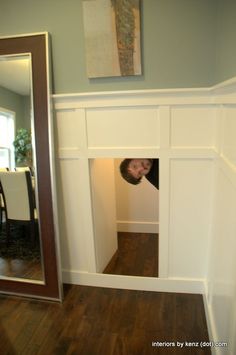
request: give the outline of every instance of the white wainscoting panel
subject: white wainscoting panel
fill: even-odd
[[[172,148],[173,147],[189,147],[187,148],[196,147],[214,147],[216,144],[215,140],[216,138],[216,121],[217,109],[214,105],[208,106],[210,105],[201,105],[195,106],[188,105],[184,106],[175,106],[171,108],[170,138]]]
[[[176,159],[170,161],[170,209],[169,254],[169,277],[175,277],[202,278],[206,277],[207,261],[208,244],[210,229],[211,205],[213,194],[212,188],[213,178],[213,163],[211,160],[191,159]]]
[[[235,158],[233,145],[234,107],[225,112],[222,103],[230,102],[233,107],[232,89],[228,100],[221,88],[164,90],[64,95],[54,96],[55,102],[58,136],[58,147],[62,187],[61,192],[62,210],[64,214],[62,220],[63,267],[65,280],[70,279],[79,283],[94,282],[111,287],[116,286],[111,277],[105,279],[103,275],[96,273],[95,239],[92,210],[91,188],[89,178],[89,159],[103,158],[144,157],[158,157],[160,161],[160,176],[159,207],[160,211],[159,230],[160,234],[159,279],[148,280],[149,287],[153,283],[153,289],[163,288],[166,280],[182,293],[181,288],[186,281],[189,286],[189,290],[202,292],[204,281],[207,276],[209,260],[208,249],[210,228],[212,224],[211,214],[213,201],[212,194],[214,163],[218,158],[217,152],[221,149],[221,154],[232,162]],[[231,123],[231,128],[225,125],[224,140],[220,135],[219,117]],[[147,285],[142,278],[137,278],[134,287],[146,289]],[[119,287],[122,287],[122,275],[119,279]],[[228,169],[228,175],[232,174],[232,170]],[[124,277],[124,288],[126,282]]]
[[[235,216],[236,206],[236,142],[235,136],[236,128],[235,121],[236,106],[231,103],[230,105],[224,105],[221,111],[220,139],[221,143],[221,153],[216,162],[216,180],[212,229],[208,261],[208,274],[207,279],[206,306],[209,328],[212,332],[212,338],[216,341],[220,339],[228,344],[226,348],[215,348],[214,354],[236,354],[236,342],[235,338],[236,330],[236,260],[235,256],[236,244],[236,220]]]
[[[61,234],[61,247],[63,268],[70,270],[79,270],[96,272],[95,253],[93,234],[93,226],[89,177],[89,172],[88,161],[85,159],[72,160],[68,159],[64,159],[60,161],[60,199],[61,203],[60,210],[60,227],[62,231]]]
[[[58,140],[58,144],[61,149],[65,148],[78,149],[80,143],[78,137],[77,133],[80,131],[78,116],[77,112],[74,110],[70,110],[66,111],[62,111],[57,113],[57,120]]]
[[[215,109],[208,103],[203,105],[203,101],[208,101],[208,95],[204,98],[200,96],[198,106],[196,93],[193,93],[193,105],[188,94],[186,108],[183,104],[184,100],[178,91],[176,98],[172,95],[173,105],[167,105],[167,98],[161,97],[164,105],[153,105],[155,94],[151,93],[151,106],[147,97],[146,104],[134,106],[134,93],[131,97],[129,106],[127,97],[125,106],[118,106],[114,96],[114,107],[110,95],[108,104],[104,103],[104,97],[100,95],[93,101],[87,97],[80,107],[80,97],[74,98],[70,104],[66,102],[63,109],[63,102],[57,106],[58,147],[61,170],[62,189],[65,208],[64,227],[63,269],[77,277],[79,284],[81,272],[87,274],[96,272],[100,254],[96,234],[96,217],[93,210],[89,172],[89,160],[101,158],[144,157],[159,158],[160,166],[160,192],[154,191],[156,198],[159,198],[160,221],[155,219],[155,214],[158,209],[156,205],[152,217],[146,217],[141,222],[154,224],[159,230],[159,278],[155,282],[166,279],[175,285],[180,280],[188,280],[188,285],[199,284],[199,280],[203,280],[206,275],[208,235],[207,217],[210,212],[209,202],[211,195],[211,189],[204,188],[210,183],[211,160],[215,158],[215,153],[212,148],[216,131],[214,125]],[[186,185],[185,196],[192,193],[196,215],[183,198],[179,187]],[[122,211],[119,211],[121,225],[135,222],[136,217],[128,221],[122,217]],[[199,251],[200,258],[191,259],[188,255],[193,255],[193,247]],[[195,141],[192,145],[188,135],[194,136]],[[141,101],[145,103],[145,94]],[[202,138],[200,134],[206,128]],[[68,170],[72,164],[74,169]],[[200,205],[204,200],[204,208]],[[93,108],[92,102],[97,102]],[[138,282],[144,282],[141,277]],[[182,173],[185,177],[181,181]],[[199,112],[201,117],[198,122]],[[187,129],[182,128],[186,125]]]
[[[139,148],[143,147],[158,148],[160,143],[160,128],[158,112],[158,108],[140,107],[137,108],[133,107],[126,108],[118,107],[113,108],[105,108],[87,109],[86,113],[88,148],[99,147],[128,147]]]
[[[236,105],[231,105],[224,108],[223,118],[222,133],[222,143],[221,152],[224,157],[232,164],[236,167],[236,139],[235,135],[236,129]]]
[[[87,138],[86,131],[85,110],[81,109],[69,109],[71,110],[59,111],[57,113],[57,125],[58,147],[58,151],[60,159],[76,159],[80,157],[86,156],[87,152]]]
[[[227,171],[230,167],[225,164],[220,163],[218,166],[218,171],[216,184],[215,207],[212,238],[210,246],[209,261],[209,272],[207,284],[207,307],[209,322],[213,331],[213,339],[218,340],[227,341],[228,345],[226,349],[217,349],[217,354],[235,354],[236,348],[235,334],[236,330],[236,260],[235,256],[236,244],[236,220],[235,216],[236,206],[236,170],[234,173],[234,184]]]

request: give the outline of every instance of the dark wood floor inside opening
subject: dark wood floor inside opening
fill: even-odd
[[[70,285],[65,285],[65,298],[62,304],[50,302],[25,299],[0,295],[0,351],[1,355],[100,355],[138,355],[161,354],[211,354],[210,347],[202,348],[194,345],[209,341],[202,297],[201,295],[124,290],[94,287]],[[183,343],[183,348],[178,347],[177,342]]]
[[[117,251],[103,272],[107,274],[130,275],[135,276],[158,277],[158,234],[150,233],[138,233],[118,232],[118,249]]]

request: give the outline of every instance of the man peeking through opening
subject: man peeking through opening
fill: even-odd
[[[159,189],[159,159],[125,159],[121,162],[120,167],[120,172],[122,176],[127,182],[131,184],[136,185],[140,183],[143,177],[145,177],[155,188]]]

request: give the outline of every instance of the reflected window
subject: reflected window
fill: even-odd
[[[13,170],[15,166],[14,148],[13,146],[15,127],[15,116],[14,112],[7,111],[1,108],[0,109],[0,133],[1,131],[0,138],[0,167],[4,168],[7,167],[11,170]]]

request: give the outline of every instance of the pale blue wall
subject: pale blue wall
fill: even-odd
[[[0,86],[0,107],[15,112],[16,128],[16,130],[22,127],[25,127],[24,119],[26,107],[25,106],[25,99],[24,97],[13,92]]]
[[[138,77],[118,78],[105,78],[89,80],[86,76],[86,66],[84,50],[84,45],[82,7],[82,0],[0,0],[0,35],[5,35],[44,31],[50,32],[52,39],[53,69],[55,93],[67,93],[114,90],[145,89],[187,87],[203,87],[211,85],[221,80],[236,75],[236,64],[231,54],[235,54],[235,31],[232,35],[230,30],[235,30],[234,13],[231,13],[233,0],[142,0],[142,39],[143,75]],[[227,43],[224,42],[227,36]]]
[[[217,40],[216,49],[216,82],[220,82],[231,78],[236,76],[236,0],[217,0],[217,23],[216,36]]]

